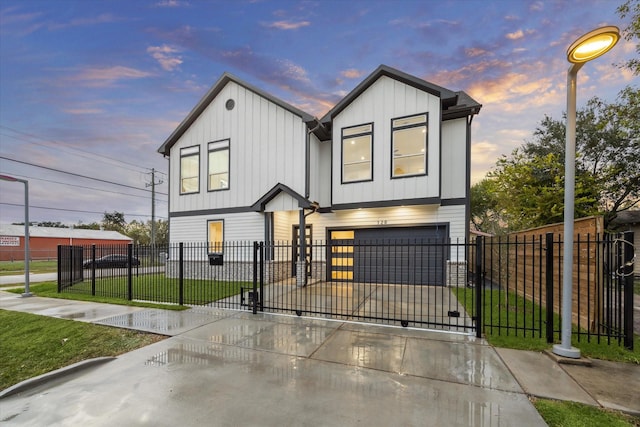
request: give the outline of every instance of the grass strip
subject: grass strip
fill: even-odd
[[[98,357],[116,356],[164,339],[164,336],[123,329],[19,312],[0,310],[0,334],[2,341],[0,348],[0,389],[4,389],[27,379],[88,359]]]
[[[640,418],[619,412],[574,402],[549,400],[545,399],[534,399],[533,403],[536,408],[547,424],[551,427],[587,427],[596,426],[617,427],[640,426]]]
[[[492,346],[523,350],[540,351],[550,349],[552,345],[546,342],[545,330],[540,330],[538,325],[540,319],[546,319],[546,309],[512,292],[507,295],[506,291],[485,289],[482,296],[483,300],[483,316],[490,312],[491,317],[483,321],[484,325],[495,325],[482,327],[486,339]],[[640,364],[640,338],[636,335],[634,339],[635,343],[634,350],[629,350],[624,347],[622,342],[612,339],[610,344],[605,337],[592,336],[590,342],[584,335],[578,340],[577,336],[572,336],[572,345],[580,350],[583,356],[605,360]],[[453,288],[453,292],[469,313],[475,313],[474,293],[466,288]],[[560,317],[554,313],[554,325],[560,325]],[[559,343],[559,337],[556,333],[555,341]]]

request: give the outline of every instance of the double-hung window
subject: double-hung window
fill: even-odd
[[[211,142],[208,145],[208,191],[225,190],[229,188],[229,139]]]
[[[199,193],[199,180],[200,146],[194,146],[192,147],[182,148],[180,151],[180,194]]]
[[[224,220],[209,220],[208,223],[208,238],[209,252],[223,252],[224,234]]]
[[[391,174],[392,178],[410,176],[423,175],[427,174],[427,114],[417,115],[394,119],[392,121],[392,172]]]
[[[372,180],[372,153],[373,123],[362,125],[342,129],[342,183],[366,181]]]

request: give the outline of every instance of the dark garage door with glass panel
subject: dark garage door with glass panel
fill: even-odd
[[[445,244],[448,237],[448,229],[444,226],[426,226],[422,227],[410,227],[367,229],[354,229],[353,254],[353,281],[364,283],[439,285],[445,285],[445,263],[448,256],[448,248]]]

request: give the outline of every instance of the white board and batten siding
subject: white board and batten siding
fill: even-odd
[[[309,171],[310,185],[310,190],[309,199],[318,203],[322,207],[327,207],[331,205],[331,141],[320,142],[314,134],[310,134],[310,167]]]
[[[442,152],[441,160],[442,162],[441,177],[442,181],[441,190],[442,191],[441,198],[446,199],[466,198],[467,194],[467,149],[466,145],[467,129],[466,117],[442,122],[442,142],[441,146]]]
[[[257,236],[264,236],[264,218],[263,214],[255,212],[247,212],[222,215],[206,215],[175,217],[171,218],[170,237],[172,243],[182,242],[189,243],[198,243],[207,242],[208,238],[208,221],[213,220],[224,220],[224,240],[233,242],[258,240]]]
[[[333,204],[339,204],[433,197],[440,197],[440,98],[383,75],[333,119],[333,167],[332,190]],[[428,116],[427,175],[421,176],[391,179],[392,150],[391,145],[391,125],[392,119],[426,113]],[[341,184],[342,145],[341,130],[346,127],[360,125],[373,122],[373,181]]]
[[[172,178],[170,196],[170,212],[179,212],[250,206],[277,184],[281,183],[304,195],[306,126],[300,117],[236,83],[231,80],[220,92],[186,131],[172,148],[170,167]],[[207,192],[208,156],[208,143],[226,139],[230,140],[229,190]],[[200,146],[200,191],[194,194],[180,195],[180,148]],[[230,99],[235,100],[235,107],[230,111],[225,108],[225,102]]]

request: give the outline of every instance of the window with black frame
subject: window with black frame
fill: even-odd
[[[180,194],[199,193],[199,182],[200,146],[194,146],[192,147],[182,148],[180,151]]]
[[[366,124],[342,129],[342,183],[368,181],[372,180],[372,155],[373,133],[373,124]]]
[[[392,120],[392,159],[391,174],[392,178],[422,175],[427,174],[427,113],[395,119]]]

